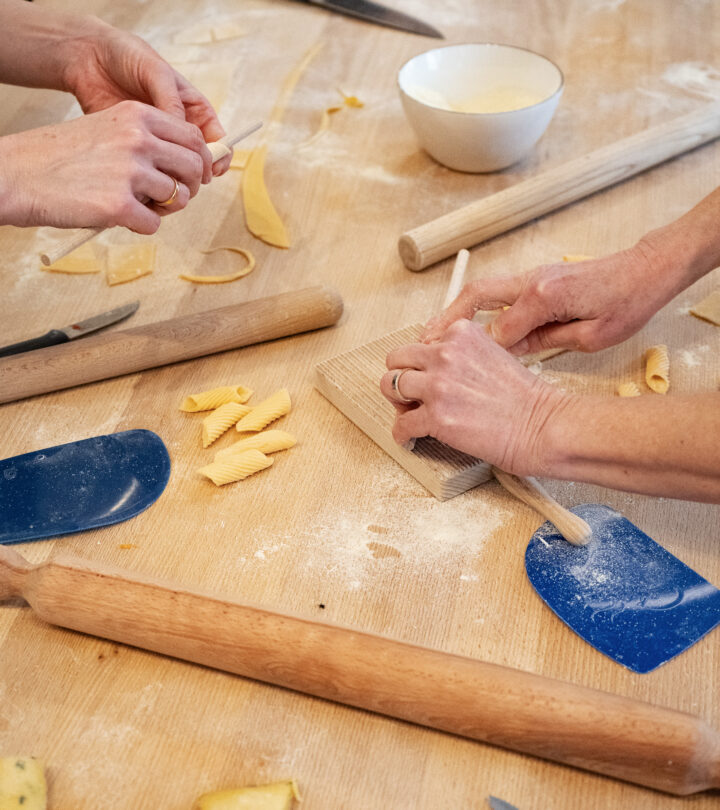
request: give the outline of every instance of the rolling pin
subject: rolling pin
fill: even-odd
[[[109,332],[56,346],[15,355],[0,359],[0,403],[12,402],[23,398],[93,382],[329,326],[337,322],[343,312],[343,302],[338,292],[330,287],[316,286],[119,331]]]
[[[74,229],[57,244],[47,251],[40,254],[40,258],[44,266],[49,266],[107,229],[100,227]],[[218,141],[207,144],[211,154],[213,163],[231,153],[234,145],[260,128],[262,124],[258,123],[235,136],[227,136]]]
[[[67,555],[33,566],[12,549],[0,545],[0,599],[25,598],[40,619],[56,625],[422,725],[681,795],[720,787],[720,733],[692,715],[522,671],[393,640],[337,625],[278,613]]]
[[[714,103],[666,123],[653,127],[516,184],[407,232],[400,237],[398,248],[402,261],[411,270],[421,270],[458,252],[589,195],[712,140],[720,135],[720,104]]]

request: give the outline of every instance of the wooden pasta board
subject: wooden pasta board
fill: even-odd
[[[490,465],[479,459],[451,448],[431,437],[418,438],[412,451],[396,444],[391,432],[396,412],[380,391],[378,383],[385,370],[385,358],[389,351],[416,340],[422,328],[422,324],[414,324],[322,362],[316,366],[316,386],[323,395],[440,500],[447,500],[489,480],[492,476]]]

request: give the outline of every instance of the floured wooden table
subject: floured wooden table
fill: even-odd
[[[281,0],[127,3],[92,0],[86,10],[138,33],[202,85],[210,71],[228,132],[269,117],[285,78],[314,44],[322,45],[294,90],[268,152],[266,181],[293,244],[286,252],[254,240],[245,230],[238,193],[242,174],[234,171],[202,191],[203,201],[166,220],[152,239],[114,232],[100,237],[100,244],[153,242],[157,247],[158,269],[135,282],[109,288],[101,275],[72,277],[41,272],[37,254],[59,236],[47,230],[0,229],[3,345],[140,298],[132,326],[320,283],[340,289],[347,313],[330,329],[2,406],[3,457],[131,427],[155,430],[167,444],[173,464],[169,486],[155,505],[126,524],[17,547],[33,562],[63,551],[225,594],[277,610],[336,622],[690,712],[720,728],[720,637],[716,632],[650,675],[634,675],[601,656],[566,629],[537,598],[524,576],[523,552],[540,519],[492,483],[439,503],[312,388],[315,363],[421,319],[441,303],[453,265],[450,260],[417,274],[405,270],[395,250],[398,234],[472,200],[720,97],[720,78],[712,67],[720,42],[715,6],[659,0],[487,4],[409,0],[392,4],[441,28],[449,41],[500,41],[531,48],[555,60],[565,73],[566,90],[556,116],[530,158],[499,175],[464,175],[445,170],[419,151],[401,112],[394,78],[403,61],[437,43]],[[127,808],[187,809],[203,791],[295,777],[308,810],[481,808],[492,794],[522,809],[715,807],[717,796],[673,797],[44,625],[19,603],[0,607],[0,754],[34,754],[46,760],[53,810]],[[526,269],[569,253],[599,255],[628,246],[648,230],[678,216],[720,183],[720,143],[713,143],[472,250],[467,278]],[[718,270],[676,299],[627,344],[590,356],[564,355],[542,364],[545,378],[570,390],[611,394],[619,380],[640,377],[642,350],[659,342],[670,346],[673,392],[712,391],[720,384],[720,329],[690,316],[687,309],[720,284]],[[296,434],[300,443],[258,476],[218,489],[195,472],[210,456],[200,447],[198,419],[177,409],[185,394],[239,381],[265,396],[286,386],[295,407],[277,426]],[[561,503],[602,502],[615,508],[711,582],[720,583],[719,507],[645,497],[569,483],[546,481],[547,488]],[[6,134],[78,114],[69,96],[3,86],[0,130]],[[229,242],[254,251],[257,268],[230,285],[194,285],[177,278],[179,274],[236,270],[230,258],[199,252]],[[237,23],[244,35],[206,45],[176,43],[199,22]],[[365,102],[361,108],[343,106],[319,133],[323,111],[344,101],[338,89]]]

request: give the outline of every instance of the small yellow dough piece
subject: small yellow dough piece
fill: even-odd
[[[43,764],[39,759],[26,757],[6,757],[0,759],[0,810],[46,810],[47,804],[47,790]]]
[[[186,412],[196,412],[208,410],[213,410],[224,404],[232,402],[239,403],[245,403],[253,394],[252,390],[241,385],[234,386],[223,386],[196,394],[190,395],[185,398],[180,406],[180,410]]]
[[[272,465],[274,460],[268,457],[258,450],[252,449],[245,452],[231,454],[199,469],[200,473],[208,478],[217,486],[241,480]]]
[[[173,38],[173,43],[177,45],[184,45],[207,44],[233,38],[244,36],[246,32],[239,24],[231,21],[211,25],[207,24],[200,24],[179,32]]]
[[[246,165],[242,186],[242,194],[247,228],[255,236],[268,244],[283,248],[290,248],[290,242],[285,226],[279,216],[269,196],[264,178],[264,169],[267,152],[267,145],[262,145],[252,150]]]
[[[234,247],[219,247],[211,250],[204,251],[204,253],[211,253],[218,250],[226,250],[243,255],[247,261],[247,265],[243,268],[233,273],[218,275],[204,275],[180,274],[179,278],[195,283],[201,283],[210,284],[231,282],[241,278],[249,274],[255,268],[255,259],[253,255],[250,251],[240,248]]]
[[[579,254],[567,254],[562,257],[563,262],[573,263],[586,261],[595,259],[595,257],[587,255]]]
[[[355,95],[349,94],[345,92],[340,88],[339,91],[343,98],[345,106],[356,108],[360,108],[364,107],[364,103],[358,99]]]
[[[720,289],[712,292],[704,299],[690,309],[690,313],[697,317],[719,326],[720,326]]]
[[[265,454],[276,452],[290,448],[297,443],[296,438],[287,432],[278,429],[259,432],[255,435],[241,439],[228,447],[220,450],[214,456],[215,461],[240,452],[255,449]]]
[[[647,385],[656,393],[665,394],[669,388],[669,359],[667,346],[661,344],[650,348],[646,351],[645,356],[646,367],[645,372],[645,377]]]
[[[641,396],[641,392],[635,381],[627,381],[618,385],[616,392],[619,397],[634,397]]]
[[[239,149],[235,148],[230,163],[230,169],[237,169],[241,170],[245,169],[251,153],[251,150],[245,149]]]
[[[220,406],[203,420],[202,429],[202,441],[204,449],[209,446],[221,435],[239,420],[250,413],[252,409],[249,406],[234,402],[230,402]]]
[[[136,245],[112,245],[108,247],[108,253],[106,273],[106,281],[109,286],[130,282],[153,272],[155,268],[156,254],[156,246],[152,244],[138,244]]]
[[[293,800],[301,801],[296,782],[291,780],[267,785],[226,790],[205,794],[199,797],[193,806],[193,810],[291,810]]]
[[[237,432],[259,432],[269,424],[290,411],[291,407],[291,399],[287,389],[281,389],[268,398],[252,408],[250,412],[236,423]]]
[[[90,274],[100,272],[100,265],[92,245],[88,244],[84,244],[77,248],[69,254],[50,265],[41,267],[44,271],[71,274]]]

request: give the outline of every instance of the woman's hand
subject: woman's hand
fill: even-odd
[[[497,343],[517,355],[555,348],[592,352],[620,343],[639,330],[677,291],[677,279],[673,274],[665,271],[648,245],[641,242],[636,247],[601,259],[541,266],[523,275],[485,279],[467,284],[453,303],[442,313],[428,323],[421,338],[426,344],[438,340],[452,323],[460,319],[471,319],[477,311],[510,307],[499,314],[487,329]]]
[[[124,101],[108,109],[57,125],[39,128],[0,138],[0,222],[17,225],[50,225],[58,227],[109,227],[121,225],[142,234],[153,234],[160,225],[160,215],[180,210],[198,190],[204,176],[210,171],[211,155],[197,126],[146,104]],[[165,207],[143,203],[144,198],[163,202],[172,196],[176,178],[178,183],[178,193],[172,205]]]
[[[390,353],[386,361],[389,371],[381,380],[381,391],[395,406],[398,412],[393,431],[394,440],[402,444],[413,438],[432,436],[449,445],[515,474],[536,474],[541,467],[543,432],[549,420],[562,408],[569,397],[536,377],[490,338],[481,326],[461,318],[447,329],[440,341],[430,345],[418,343],[403,347]],[[393,374],[400,369],[406,369],[399,382],[400,395],[414,401],[413,405],[398,403],[392,388]]]

